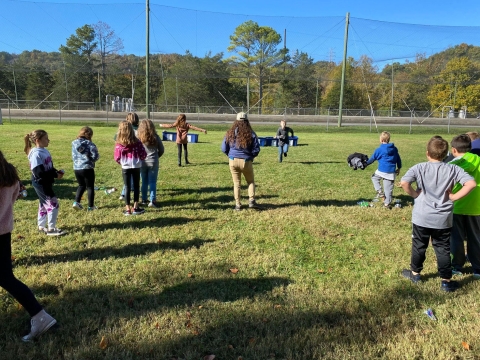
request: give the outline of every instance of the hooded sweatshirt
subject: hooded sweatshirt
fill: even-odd
[[[466,196],[454,202],[454,207],[453,214],[463,215],[480,216],[480,156],[470,153],[466,153],[462,156],[456,158],[449,163],[459,166],[475,179],[477,186]],[[461,187],[458,183],[451,192],[456,193]]]
[[[18,196],[20,188],[18,181],[14,186],[6,187],[0,187],[0,236],[12,232],[14,223],[13,216],[13,205]]]
[[[141,168],[142,162],[146,158],[147,154],[143,145],[138,139],[135,143],[131,144],[125,146],[119,143],[116,143],[114,153],[114,157],[115,161],[121,165],[122,169]]]
[[[394,173],[397,169],[401,169],[402,166],[401,159],[396,148],[393,143],[382,143],[374,152],[373,154],[367,162],[367,166],[371,164],[376,160],[378,161],[378,171],[385,173]]]
[[[98,150],[95,144],[89,140],[82,137],[78,138],[72,142],[72,152],[73,166],[74,170],[78,170],[91,169],[95,168],[95,162],[99,159],[99,155]]]

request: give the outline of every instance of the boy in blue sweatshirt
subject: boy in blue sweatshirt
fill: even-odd
[[[380,141],[381,145],[377,148],[367,162],[367,166],[378,160],[378,168],[372,176],[372,181],[377,194],[377,198],[384,198],[384,207],[389,208],[392,199],[395,175],[398,175],[402,166],[398,150],[392,142],[390,145],[390,133],[385,131],[380,134]],[[383,192],[380,182],[383,178]]]

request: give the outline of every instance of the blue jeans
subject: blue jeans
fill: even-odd
[[[150,193],[149,200],[153,202],[156,200],[156,193],[157,181],[159,169],[159,164],[151,166],[145,165],[141,167],[140,172],[142,184],[141,187],[141,193],[142,201],[145,202],[147,201],[147,194],[149,188]]]
[[[278,149],[278,158],[279,162],[282,162],[283,158],[283,154],[288,152],[288,149],[289,145],[290,144],[286,143],[285,144],[281,146],[279,144]]]

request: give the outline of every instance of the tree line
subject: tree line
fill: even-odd
[[[213,54],[209,53],[202,57],[195,56],[188,51],[184,54],[150,54],[150,102],[160,107],[178,104],[189,107],[230,105],[235,107],[284,108],[339,108],[341,65],[327,61],[316,61],[306,53],[282,47],[282,37],[275,30],[252,21],[248,21],[239,25],[231,36],[226,49],[231,56],[226,58],[223,53]],[[145,104],[145,57],[122,54],[123,42],[108,25],[101,22],[80,27],[59,48],[59,52],[24,51],[18,55],[0,51],[0,98],[7,98],[13,101],[28,100],[39,101],[68,101],[98,103],[104,102],[107,94],[128,98],[133,97],[134,103]],[[456,111],[466,106],[469,112],[480,112],[480,47],[464,44],[460,44],[428,57],[419,53],[413,61],[389,63],[380,70],[370,57],[363,56],[359,59],[347,58],[345,83],[343,108],[357,109],[436,110],[450,106]]]

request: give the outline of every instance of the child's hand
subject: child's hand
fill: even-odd
[[[398,176],[400,172],[400,169],[396,169],[395,174]]]

